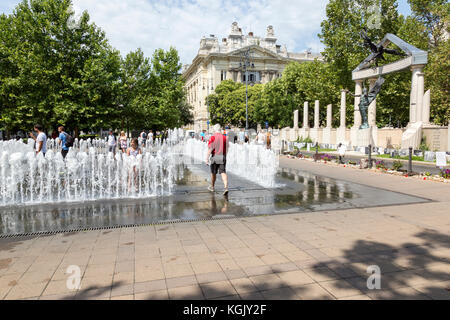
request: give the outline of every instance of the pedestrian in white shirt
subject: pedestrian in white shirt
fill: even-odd
[[[45,156],[47,149],[47,137],[45,133],[43,132],[43,128],[41,125],[37,124],[34,126],[34,130],[38,133],[37,137],[35,137],[33,133],[30,133],[30,137],[35,140],[35,145],[36,155],[38,155],[41,151],[44,156]]]
[[[113,152],[115,156],[116,147],[116,143],[117,144],[115,136],[114,136],[112,131],[110,131],[109,134],[108,138],[108,142],[109,152]]]

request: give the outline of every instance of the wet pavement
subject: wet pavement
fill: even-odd
[[[222,178],[218,178],[216,193],[207,192],[209,174],[207,165],[192,165],[184,168],[184,177],[177,182],[177,186],[172,196],[142,199],[127,199],[51,205],[27,206],[17,206],[0,208],[0,236],[11,235],[21,235],[31,233],[65,231],[83,229],[137,225],[144,225],[168,222],[190,221],[252,216],[347,209],[406,204],[427,202],[426,199],[340,180],[336,180],[296,169],[281,168],[277,176],[278,188],[268,189],[230,174],[230,193],[227,198],[222,195],[223,189]]]

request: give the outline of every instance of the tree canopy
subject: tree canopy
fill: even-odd
[[[160,129],[183,124],[190,121],[190,110],[184,102],[183,82],[181,78],[181,67],[177,51],[173,47],[168,51],[156,50],[151,60],[145,57],[140,49],[130,53],[124,58],[109,43],[103,31],[91,21],[89,15],[85,10],[77,20],[75,18],[71,0],[23,0],[10,15],[0,14],[0,127],[8,131],[29,130],[36,123],[41,123],[47,130],[59,125],[64,125],[76,131],[83,130],[97,130],[101,128],[124,128],[125,123],[129,129],[155,128]]]
[[[449,4],[444,0],[409,0],[413,14],[405,17],[397,12],[397,0],[330,0],[326,8],[327,18],[321,24],[322,29],[319,37],[325,46],[323,54],[326,62],[317,61],[300,63],[292,62],[285,67],[282,77],[266,84],[249,88],[249,120],[251,126],[262,125],[267,121],[273,127],[293,126],[292,114],[294,110],[303,110],[303,102],[308,101],[312,104],[316,100],[321,101],[320,118],[323,126],[326,118],[326,105],[333,104],[333,118],[334,126],[338,125],[339,115],[340,91],[345,88],[353,91],[352,71],[371,53],[364,45],[359,32],[365,29],[373,42],[378,42],[388,33],[392,33],[418,48],[429,52],[429,62],[425,69],[426,89],[431,89],[431,120],[436,124],[447,125],[450,119],[449,91],[450,51],[449,37],[445,37],[444,32],[448,32]],[[385,75],[386,81],[377,99],[377,125],[381,127],[388,125],[403,127],[409,123],[410,94],[411,88],[411,70]],[[215,93],[207,98],[213,123],[240,125],[245,124],[245,89],[242,84],[224,81],[216,89]],[[353,121],[353,108],[348,107],[346,116],[349,126]],[[399,59],[397,56],[385,55],[386,64]],[[354,98],[348,94],[347,106],[353,106]],[[379,15],[374,15],[374,7],[378,7]],[[392,49],[398,49],[391,43]]]

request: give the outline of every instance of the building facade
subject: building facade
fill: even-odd
[[[251,85],[260,83],[264,84],[280,77],[287,64],[292,61],[304,62],[316,59],[322,60],[321,55],[309,52],[299,53],[290,53],[285,46],[278,45],[273,27],[269,26],[265,37],[257,37],[251,32],[245,36],[235,21],[232,25],[230,34],[219,43],[219,39],[213,35],[201,39],[199,52],[190,65],[184,65],[183,74],[188,103],[193,107],[194,119],[193,129],[197,131],[208,129],[209,114],[206,99],[222,81],[231,79],[236,82],[246,83],[245,72],[241,66],[243,53],[249,50],[251,59],[252,67],[248,69],[248,83]]]

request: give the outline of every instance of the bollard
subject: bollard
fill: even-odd
[[[411,147],[409,147],[409,155],[408,170],[408,174],[411,175],[412,173],[412,158],[413,148]]]
[[[316,151],[315,158],[315,162],[317,162],[318,158],[318,141],[316,144]]]
[[[372,169],[372,159],[371,155],[372,151],[372,146],[373,145],[369,144],[369,152],[368,157],[369,165],[368,163],[369,169]]]

